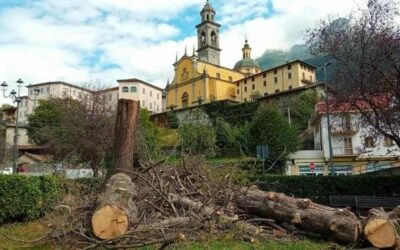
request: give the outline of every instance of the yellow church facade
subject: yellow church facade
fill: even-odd
[[[190,57],[186,55],[181,58],[178,62],[174,64],[175,70],[175,76],[171,84],[167,86],[167,108],[172,110],[185,108],[220,100],[230,100],[234,101],[236,98],[235,94],[236,86],[235,82],[243,78],[244,74],[224,67],[199,60],[195,54]]]

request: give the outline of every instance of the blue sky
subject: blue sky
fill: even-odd
[[[11,84],[21,77],[28,83],[62,80],[76,84],[83,84],[87,82],[100,82],[106,86],[115,86],[117,79],[137,77],[164,88],[168,78],[173,78],[173,65],[176,54],[182,56],[186,46],[190,53],[196,44],[196,32],[194,26],[200,22],[199,13],[206,0],[27,0],[0,0],[0,82],[6,81]],[[222,66],[231,67],[241,58],[241,50],[246,34],[253,49],[253,57],[258,58],[266,49],[287,49],[297,43],[302,43],[305,31],[315,25],[321,18],[325,18],[329,15],[345,15],[355,8],[356,3],[349,0],[328,1],[324,0],[209,0],[217,12],[217,22],[223,25],[221,30]],[[365,0],[357,0],[358,4]]]

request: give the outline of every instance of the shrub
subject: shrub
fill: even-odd
[[[365,175],[351,176],[275,176],[265,175],[260,178],[259,187],[266,191],[271,191],[280,192],[302,198],[310,198],[318,202],[329,204],[329,195],[343,195],[388,196],[400,196],[400,176],[369,176]],[[253,181],[256,180],[254,176]]]
[[[181,149],[183,153],[192,154],[204,154],[210,156],[215,156],[215,148],[216,136],[215,131],[211,125],[206,123],[190,122],[191,123],[186,123],[182,124],[178,130]]]
[[[61,181],[55,177],[51,176],[31,177],[15,175],[0,175],[0,223],[12,221],[24,221],[37,218],[53,208],[63,192]]]

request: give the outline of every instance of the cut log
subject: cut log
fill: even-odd
[[[137,221],[137,209],[134,200],[137,196],[137,190],[131,178],[128,174],[132,173],[135,136],[139,107],[139,103],[136,101],[120,99],[118,105],[115,132],[116,139],[114,145],[113,164],[108,174],[109,180],[106,186],[105,191],[98,196],[98,207],[92,217],[92,226],[94,234],[100,239],[109,240],[117,238],[127,232],[129,227]]]
[[[391,222],[391,220],[388,215],[383,209],[372,209],[369,211],[369,215],[365,223],[364,230],[364,235],[365,239],[369,241],[374,247],[381,248],[386,248],[393,247],[396,242],[397,235],[395,227]]]
[[[240,208],[244,209],[250,213],[266,218],[274,219],[280,222],[291,223],[297,228],[322,235],[332,239],[340,243],[352,243],[357,241],[361,232],[361,224],[355,215],[348,209],[337,209],[317,204],[308,199],[299,199],[287,196],[280,193],[262,191],[253,187],[251,188],[245,188],[241,189],[235,200],[237,204]]]
[[[127,232],[130,226],[136,222],[138,212],[134,200],[137,195],[137,190],[131,179],[127,174],[119,173],[112,176],[106,186],[105,192],[98,196],[98,201],[99,205],[92,217],[92,226],[94,234],[100,239],[109,240],[113,239]]]

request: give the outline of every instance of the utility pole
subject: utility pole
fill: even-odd
[[[335,171],[333,167],[333,151],[332,147],[331,128],[330,116],[329,103],[328,83],[327,74],[327,68],[330,64],[331,66],[331,62],[328,62],[324,64],[324,68],[325,86],[325,90],[326,96],[325,101],[326,111],[327,121],[328,139],[329,151],[328,170],[330,167],[330,171],[331,175],[335,175]]]

